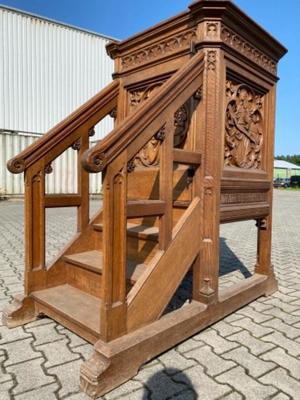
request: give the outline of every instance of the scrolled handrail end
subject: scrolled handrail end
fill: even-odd
[[[107,158],[105,154],[106,153],[96,152],[91,149],[84,152],[81,161],[83,168],[90,173],[97,173],[102,172],[107,164]]]
[[[12,173],[17,174],[21,173],[25,171],[25,163],[24,159],[16,157],[15,157],[7,161],[7,169]]]

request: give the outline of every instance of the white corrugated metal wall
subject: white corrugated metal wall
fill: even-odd
[[[21,176],[15,176],[6,171],[6,161],[23,149],[41,135],[45,133],[110,82],[113,69],[113,62],[106,54],[105,46],[109,42],[108,38],[18,11],[0,6],[0,136],[1,151],[0,180],[0,192],[10,195],[23,193],[23,180]],[[76,178],[74,174],[76,159],[76,152],[69,151],[56,162],[53,174],[48,177],[47,191],[53,193],[71,193],[76,191]],[[113,127],[113,121],[109,117],[96,126],[96,135],[92,141],[98,140],[105,136]],[[91,181],[91,191],[97,194],[100,190],[100,176],[92,176]]]

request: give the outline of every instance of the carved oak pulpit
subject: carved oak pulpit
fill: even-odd
[[[94,344],[94,354],[81,366],[81,388],[94,398],[107,392],[134,376],[142,364],[262,295],[270,295],[278,288],[271,261],[272,197],[275,103],[278,61],[286,52],[285,48],[229,0],[199,0],[190,5],[188,10],[122,42],[113,42],[108,45],[108,53],[115,61],[114,81],[61,123],[7,164],[12,173],[25,172],[26,237],[25,295],[16,298],[14,304],[4,312],[4,322],[11,327],[32,321],[42,314],[49,316]],[[257,225],[257,262],[252,276],[228,288],[219,288],[219,244],[220,224],[251,219]],[[50,207],[72,206],[78,207],[78,233],[51,266],[45,267],[45,210]],[[78,152],[78,193],[74,195],[49,195],[45,193],[45,173],[50,171],[53,160],[71,147]],[[103,206],[93,218],[89,219],[88,186],[89,174],[102,172],[103,188]],[[190,303],[169,313],[168,305],[189,270],[194,275]],[[115,129],[94,147],[89,148],[89,135],[97,123],[107,115],[115,119]]]

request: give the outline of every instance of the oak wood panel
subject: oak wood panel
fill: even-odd
[[[200,221],[201,207],[199,198],[195,198],[181,220],[174,228],[172,240],[168,248],[155,263],[150,264],[145,272],[129,294],[128,297],[128,317],[127,315],[128,330],[131,331],[148,323],[158,318],[165,308],[200,250],[200,237],[193,234],[196,230]],[[148,299],[155,299],[154,302],[149,303]],[[194,239],[191,242],[191,235]],[[186,249],[180,252],[179,249]]]

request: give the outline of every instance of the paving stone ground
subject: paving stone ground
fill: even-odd
[[[300,192],[284,191],[275,191],[273,247],[273,261],[279,282],[279,291],[270,297],[261,298],[203,331],[142,367],[135,378],[106,395],[103,399],[158,400],[168,399],[187,400],[198,399],[203,400],[234,399],[260,400],[267,399],[282,400],[289,399],[300,400]],[[91,355],[92,346],[54,321],[44,318],[24,326],[9,330],[0,324],[0,399],[31,400],[65,399],[72,400],[83,400],[89,398],[79,391],[79,369],[82,362]],[[21,202],[0,202],[0,311],[16,293],[22,292],[23,270],[23,206]],[[255,222],[248,221],[221,226],[221,262],[220,283],[224,288],[250,276],[255,262]],[[50,260],[70,237],[75,228],[75,210],[62,210],[50,210],[47,215],[48,231],[47,255]],[[169,308],[180,307],[189,298],[190,277],[186,278]],[[93,201],[92,208],[96,208],[98,203]]]

